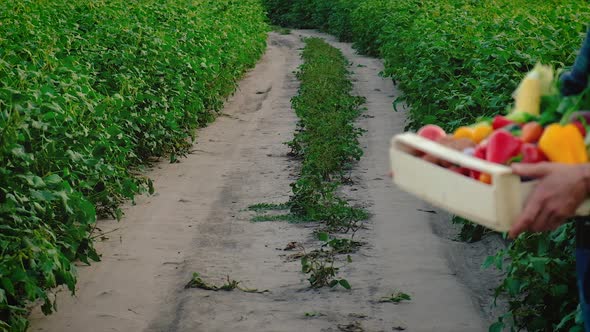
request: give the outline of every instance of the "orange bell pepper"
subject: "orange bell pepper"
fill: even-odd
[[[469,140],[475,141],[474,136],[474,132],[472,128],[463,126],[465,127],[463,127],[458,128],[453,134],[453,137],[457,139],[464,138],[471,139]]]
[[[493,130],[492,126],[488,124],[484,123],[482,124],[476,125],[473,129],[473,140],[477,143],[479,143],[492,134]]]
[[[490,174],[485,173],[481,173],[479,177],[479,181],[486,184],[492,184],[492,178]]]

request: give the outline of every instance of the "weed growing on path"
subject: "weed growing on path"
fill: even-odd
[[[268,215],[262,215],[254,216],[251,220],[254,222],[263,222],[280,221],[284,221],[295,224],[300,223],[304,223],[311,222],[310,220],[303,218],[305,217],[300,216],[290,213],[290,214]]]
[[[242,282],[231,279],[228,275],[224,284],[220,286],[215,285],[205,282],[201,277],[199,273],[193,273],[192,279],[185,285],[185,289],[193,288],[197,288],[205,290],[214,291],[228,291],[239,290],[243,292],[250,293],[256,293],[261,294],[266,293],[271,291],[268,290],[260,291],[256,289],[250,289],[241,287],[240,284]]]
[[[304,255],[301,259],[302,271],[310,276],[308,280],[313,288],[327,286],[334,287],[338,285],[350,290],[350,285],[347,280],[335,278],[339,268],[334,265],[336,255],[352,252],[360,243],[353,241],[352,238],[369,214],[364,210],[350,206],[347,201],[337,195],[338,186],[348,181],[346,172],[351,169],[354,162],[359,160],[363,153],[357,138],[364,132],[354,126],[354,121],[360,114],[364,98],[351,95],[352,85],[349,76],[348,68],[350,64],[340,51],[318,38],[305,39],[306,45],[302,54],[304,63],[296,74],[301,83],[298,95],[292,99],[292,106],[299,118],[298,129],[292,141],[287,143],[291,149],[291,155],[296,156],[302,160],[301,173],[296,182],[292,184],[293,194],[289,203],[293,214],[304,218],[323,222],[324,232],[318,233],[318,239],[323,242],[320,249]],[[352,230],[351,240],[341,239],[330,239],[329,232],[351,232]],[[351,258],[347,255],[347,261],[351,263]]]
[[[337,255],[352,252],[361,243],[346,239],[330,239],[330,234],[321,232],[317,234],[318,239],[322,242],[320,249],[311,251],[310,253],[306,253],[304,248],[301,260],[302,272],[309,274],[308,280],[312,288],[320,288],[325,286],[334,287],[339,285],[347,289],[352,289],[347,279],[339,279],[335,277],[342,266],[335,267]],[[346,255],[346,263],[352,263],[352,259],[350,255]]]
[[[255,204],[248,207],[248,210],[257,212],[273,210],[279,211],[282,210],[286,210],[290,209],[290,207],[288,203],[258,203],[260,204]]]
[[[289,155],[301,160],[302,165],[299,177],[292,185],[293,194],[288,203],[282,204],[261,203],[250,207],[251,211],[260,212],[290,210],[288,214],[266,214],[253,216],[252,222],[287,221],[293,223],[316,221],[321,222],[318,238],[321,242],[320,249],[292,256],[301,259],[302,271],[310,275],[308,279],[312,288],[328,286],[333,287],[339,285],[347,289],[352,288],[347,280],[335,278],[340,268],[335,266],[336,255],[353,253],[361,246],[360,242],[353,240],[354,236],[369,216],[367,211],[349,205],[347,201],[338,196],[337,192],[341,184],[352,184],[349,173],[354,163],[360,159],[363,153],[357,138],[365,131],[354,126],[354,121],[360,114],[364,98],[350,95],[352,84],[349,78],[349,63],[340,51],[318,38],[308,38],[302,54],[304,63],[296,74],[301,83],[298,95],[291,100],[293,108],[300,119],[293,140],[286,143],[291,149]],[[330,237],[330,233],[350,233],[350,239]],[[351,257],[347,255],[347,263],[352,262]]]
[[[398,304],[404,301],[409,301],[411,300],[411,296],[403,292],[399,291],[395,291],[395,292],[388,296],[384,297],[379,300],[379,302],[386,303],[388,303],[386,302]]]

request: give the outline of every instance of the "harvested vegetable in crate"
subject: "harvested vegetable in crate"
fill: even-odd
[[[513,94],[514,102],[510,111],[492,118],[484,118],[469,126],[463,126],[448,134],[441,128],[431,124],[423,127],[416,134],[408,133],[397,135],[392,140],[391,159],[394,181],[399,187],[441,208],[497,231],[507,231],[520,213],[529,194],[537,183],[534,179],[522,178],[514,174],[509,166],[513,163],[529,163],[552,162],[572,164],[589,162],[588,147],[590,142],[587,119],[590,119],[590,112],[584,112],[579,109],[586,92],[574,97],[561,96],[553,70],[549,66],[538,65],[526,75]],[[590,215],[590,199],[578,208],[578,215]]]
[[[451,147],[447,137],[451,137],[456,140],[467,139],[476,144],[475,150],[470,147],[463,150],[466,154],[498,164],[509,165],[514,162],[535,163],[548,161],[573,164],[588,162],[587,125],[586,117],[590,118],[590,112],[581,112],[577,109],[581,96],[576,99],[571,97],[561,97],[556,86],[557,82],[552,68],[539,64],[527,74],[513,94],[514,102],[512,111],[508,114],[484,119],[470,126],[464,126],[457,129],[450,135],[446,135],[442,128],[432,125],[428,125],[419,130],[418,135]],[[465,171],[460,172],[490,185],[489,175],[471,170]],[[457,165],[447,164],[451,170],[457,170]],[[543,99],[551,99],[553,103],[543,103]],[[432,160],[431,156],[423,155],[424,160]],[[443,138],[447,138],[446,142],[439,141]]]

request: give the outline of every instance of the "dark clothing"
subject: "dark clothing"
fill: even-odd
[[[570,72],[564,73],[560,78],[562,84],[561,91],[564,96],[576,95],[585,90],[588,84],[588,77],[590,73],[590,30],[586,32],[586,37],[577,56],[574,64]]]
[[[586,332],[590,331],[590,308],[589,304],[590,300],[590,218],[578,218],[576,221],[576,270],[582,315]]]
[[[584,322],[585,331],[590,332],[590,218],[576,218],[576,270],[581,308]],[[588,30],[580,50],[571,71],[563,74],[560,78],[562,84],[561,89],[562,95],[566,96],[577,95],[584,91],[588,85],[588,79],[590,72],[590,30]]]

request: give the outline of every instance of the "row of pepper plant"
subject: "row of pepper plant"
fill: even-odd
[[[92,242],[97,217],[121,217],[120,203],[137,195],[154,189],[150,180],[141,175],[145,166],[159,157],[174,159],[187,153],[196,129],[211,121],[244,72],[255,64],[265,49],[267,26],[262,6],[257,0],[166,0],[122,1],[63,0],[49,1],[0,1],[0,331],[25,331],[28,326],[27,316],[30,305],[40,301],[45,314],[56,309],[50,291],[61,284],[74,293],[76,280],[75,260],[87,263],[100,260]]]
[[[312,287],[335,286],[340,285],[345,288],[352,288],[347,279],[336,279],[339,268],[335,267],[337,254],[350,254],[360,246],[359,242],[353,240],[356,231],[368,216],[365,210],[350,205],[348,201],[339,195],[339,187],[344,183],[350,183],[348,176],[354,162],[361,158],[363,151],[358,140],[364,131],[354,125],[354,121],[360,115],[364,97],[351,95],[353,86],[350,79],[349,62],[340,51],[319,38],[308,38],[302,54],[303,63],[300,67],[297,76],[301,83],[298,93],[292,100],[292,106],[299,118],[298,129],[289,145],[293,155],[301,158],[301,171],[297,180],[292,184],[293,194],[288,204],[293,214],[304,220],[322,221],[322,226],[317,235],[322,244],[321,249],[305,254],[301,261],[303,272],[310,275],[308,279]],[[351,261],[350,255],[346,260]],[[346,232],[349,236],[343,237]]]

